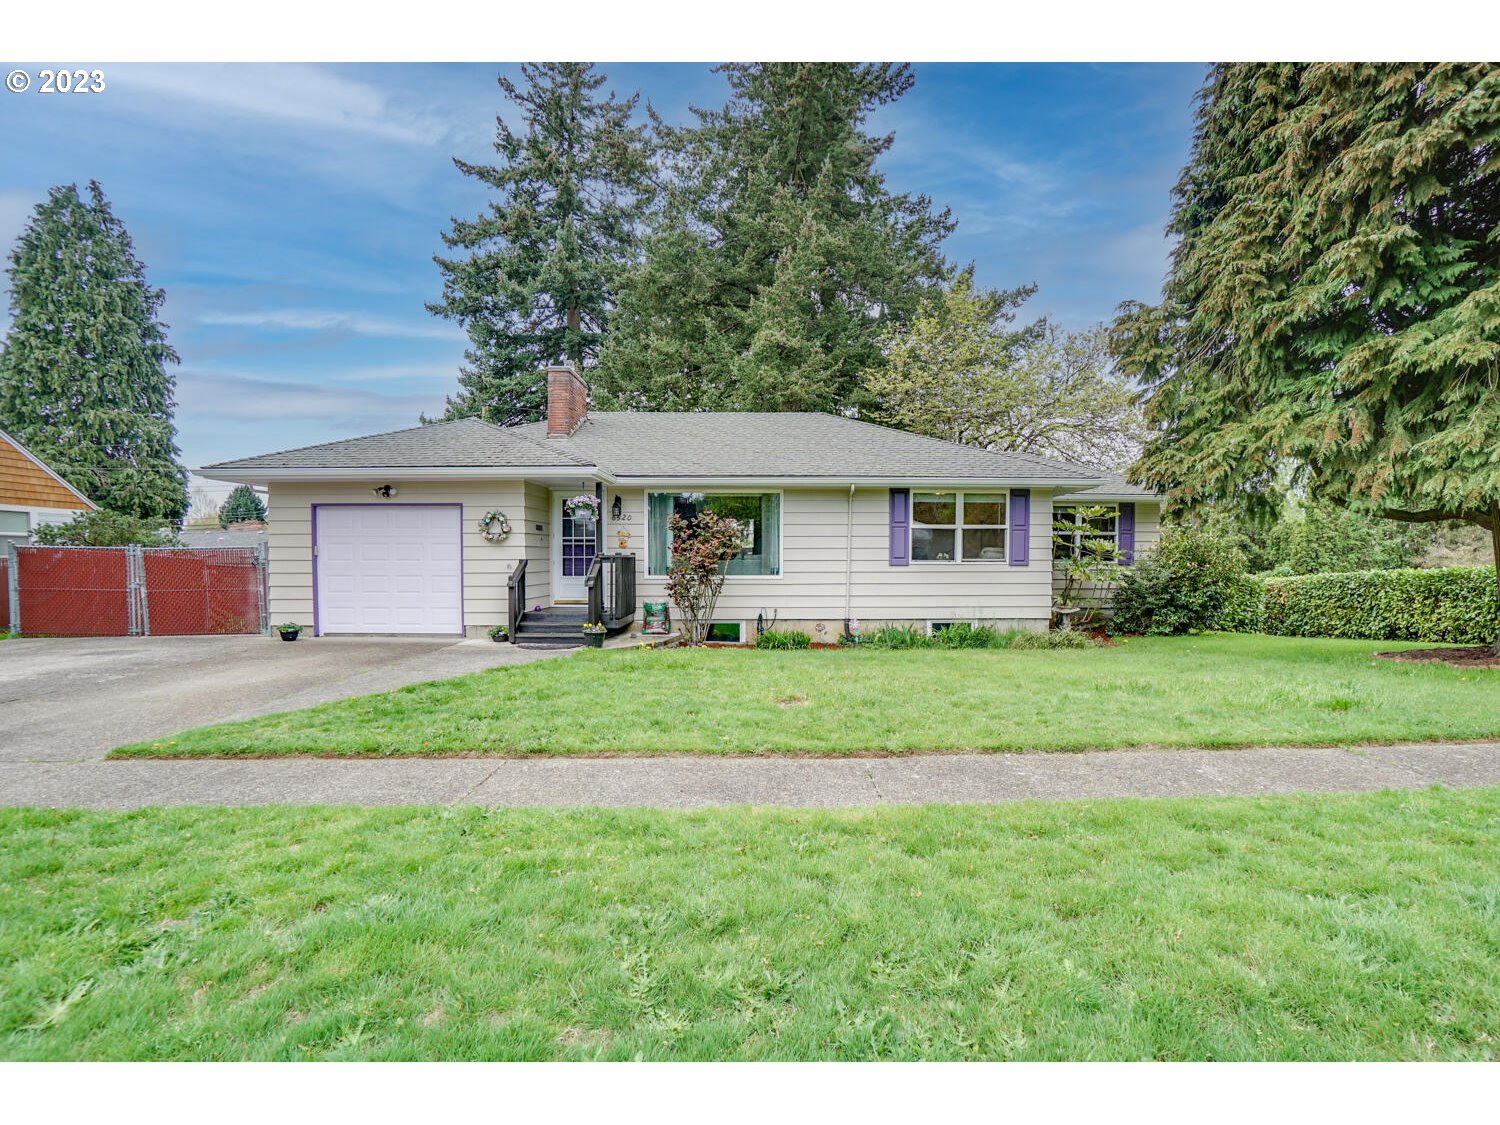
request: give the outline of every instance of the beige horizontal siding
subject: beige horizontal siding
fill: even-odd
[[[889,489],[856,489],[853,501],[852,541],[849,537],[849,494],[847,489],[785,489],[782,504],[782,574],[775,577],[729,576],[714,615],[718,620],[752,622],[758,613],[776,614],[781,620],[841,622],[845,615],[846,558],[852,560],[849,613],[860,620],[967,619],[1031,622],[1046,619],[1050,603],[1050,492],[1033,489],[1029,530],[1030,564],[1022,568],[1005,562],[938,563],[889,566]],[[619,550],[618,532],[628,532],[628,550],[637,556],[639,600],[664,600],[664,579],[646,574],[646,518],[644,490],[621,490],[622,518],[618,523],[607,515],[616,492],[606,495],[606,541],[608,550]]]
[[[519,559],[528,557],[528,598],[534,597],[533,582],[540,582],[544,594],[547,580],[547,535],[534,529],[546,519],[531,519],[521,481],[472,482],[402,481],[394,474],[390,482],[398,488],[398,495],[387,503],[461,503],[465,627],[472,635],[506,619],[506,580]],[[375,503],[370,484],[352,482],[343,484],[271,484],[268,499],[269,605],[273,623],[292,620],[311,626],[314,618],[312,543],[312,504]],[[513,531],[503,544],[488,543],[478,531],[478,519],[490,509],[504,511]]]
[[[1046,623],[1051,603],[1051,492],[1033,488],[1029,529],[1030,563],[1022,568],[1003,561],[889,566],[888,488],[860,488],[854,493],[851,538],[848,489],[784,489],[782,508],[782,575],[774,577],[729,576],[715,618],[752,624],[761,611],[784,622],[826,622],[832,630],[846,615],[846,560],[852,560],[848,613],[864,621],[980,620],[1033,626]],[[406,482],[392,478],[400,493],[391,503],[461,503],[463,507],[464,619],[471,635],[506,620],[506,580],[521,558],[528,558],[527,602],[548,605],[551,599],[551,490],[545,485],[518,481]],[[272,485],[267,503],[272,621],[313,622],[312,504],[374,502],[368,483]],[[665,600],[664,579],[647,575],[645,491],[621,490],[622,520],[609,516],[615,492],[605,490],[605,549],[636,554],[638,600]],[[491,508],[505,511],[513,531],[504,544],[487,544],[477,530],[477,519]],[[1149,514],[1138,507],[1138,550],[1155,540],[1155,506]]]

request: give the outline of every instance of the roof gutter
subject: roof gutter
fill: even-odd
[[[1054,488],[1083,491],[1105,482],[1097,478],[1024,478],[1008,477],[952,479],[909,474],[852,479],[847,473],[839,476],[771,477],[750,475],[731,477],[694,476],[654,477],[619,475],[614,481],[619,487],[677,488],[691,486],[697,488],[711,487],[744,488],[755,486],[790,487],[855,487],[867,488],[890,487],[902,488],[918,485],[947,489],[986,487],[1007,487]]]
[[[208,466],[193,472],[196,477],[234,483],[258,483],[387,480],[508,480],[517,479],[565,481],[572,480],[597,480],[613,484],[614,477],[596,466],[576,466],[412,467],[354,467],[348,468],[314,467],[240,468],[229,466]]]

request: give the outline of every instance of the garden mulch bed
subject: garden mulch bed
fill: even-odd
[[[1378,652],[1373,655],[1378,658],[1398,661],[1444,663],[1462,667],[1487,667],[1500,668],[1500,658],[1490,646],[1473,646],[1469,647],[1445,647]]]

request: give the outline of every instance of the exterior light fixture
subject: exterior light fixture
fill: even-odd
[[[610,511],[612,520],[620,521],[622,514],[622,503],[620,495],[616,494],[613,499]]]
[[[398,491],[393,485],[385,484],[372,489],[373,494],[378,497],[385,499],[389,499],[397,495]]]

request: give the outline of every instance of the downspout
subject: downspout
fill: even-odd
[[[853,509],[856,484],[850,483],[846,519],[846,556],[844,638],[851,638],[852,606],[852,551]]]

